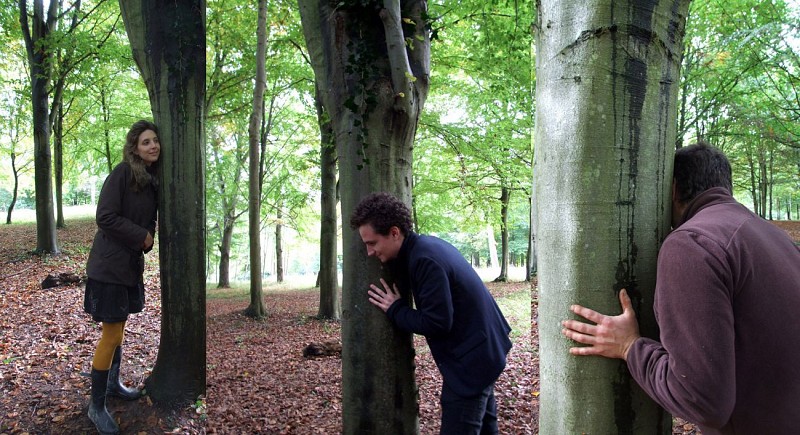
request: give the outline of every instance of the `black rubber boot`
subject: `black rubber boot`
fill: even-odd
[[[106,409],[105,402],[109,371],[107,370],[97,370],[92,367],[91,378],[92,382],[91,389],[91,398],[88,412],[88,416],[95,425],[101,435],[119,434],[119,428],[116,422]]]
[[[111,367],[109,371],[107,395],[117,397],[127,400],[134,400],[139,399],[142,395],[140,390],[133,388],[129,388],[120,382],[119,377],[121,358],[121,346],[118,346],[115,350]]]

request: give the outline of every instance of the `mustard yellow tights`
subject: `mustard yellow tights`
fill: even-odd
[[[112,323],[102,322],[102,335],[97,344],[92,363],[92,367],[97,370],[109,370],[111,366],[114,353],[117,347],[121,345],[123,340],[125,321]]]

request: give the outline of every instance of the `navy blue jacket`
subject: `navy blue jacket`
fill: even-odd
[[[411,290],[417,308],[413,310],[405,300],[397,300],[387,311],[387,315],[398,328],[410,332],[424,335],[445,382],[457,395],[464,397],[474,396],[496,381],[506,364],[506,356],[512,345],[508,335],[511,329],[493,298],[476,272],[455,247],[438,238],[410,233],[405,237],[397,258],[387,263],[399,288]]]

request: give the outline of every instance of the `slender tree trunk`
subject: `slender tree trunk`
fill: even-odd
[[[204,122],[205,78],[205,0],[166,2],[159,0],[120,0],[120,7],[134,57],[147,87],[155,122],[158,126],[161,144],[159,196],[159,257],[161,268],[161,332],[158,356],[152,373],[146,381],[148,395],[158,402],[168,404],[183,404],[194,401],[206,391],[206,348],[205,187],[205,129]]]
[[[489,254],[487,260],[487,267],[499,267],[499,260],[497,250],[497,246],[494,234],[494,230],[491,224],[487,224],[486,229],[486,237],[488,246],[488,250]]]
[[[109,127],[110,117],[110,109],[107,104],[105,88],[101,86],[100,93],[100,99],[102,115],[104,120],[104,148],[105,154],[104,156],[106,160],[107,168],[109,175],[113,169],[113,160],[111,154],[111,144]]]
[[[220,144],[215,141],[211,149],[213,153],[215,164],[216,187],[218,194],[222,199],[222,223],[218,222],[216,226],[221,227],[221,240],[218,246],[220,254],[218,268],[218,288],[230,288],[230,253],[232,241],[232,237],[236,222],[241,214],[236,212],[239,196],[237,191],[240,183],[243,171],[237,169],[231,184],[235,192],[229,195],[226,191],[226,184],[222,168],[224,164],[219,148]],[[243,165],[249,151],[239,146],[240,141],[236,139],[235,164],[238,169]]]
[[[315,94],[315,102],[320,129],[321,202],[320,243],[320,269],[318,277],[318,285],[320,289],[320,301],[318,313],[318,317],[322,318],[339,320],[341,316],[341,304],[339,295],[338,278],[337,244],[338,238],[337,211],[338,198],[337,191],[337,156],[330,119],[325,112],[318,85]]]
[[[498,282],[508,282],[509,253],[508,218],[508,213],[510,198],[510,190],[504,186],[501,189],[501,245],[500,266],[501,268],[499,276],[493,281]]]
[[[774,162],[773,153],[771,149],[768,152],[768,159],[766,179],[767,179],[767,194],[769,206],[768,219],[773,221],[773,197],[774,175]]]
[[[19,0],[20,21],[27,51],[30,70],[32,111],[33,117],[34,164],[37,241],[36,253],[59,254],[53,204],[52,159],[50,147],[49,86],[52,79],[52,70],[53,52],[47,41],[57,21],[57,11],[60,2],[55,0],[50,3],[46,17],[42,0],[34,0],[33,27],[29,28],[28,21],[27,0]]]
[[[371,192],[386,191],[395,194],[410,206],[411,202],[413,141],[421,110],[428,92],[430,43],[425,20],[426,2],[418,0],[370,1],[365,5],[358,1],[349,0],[335,4],[326,0],[300,0],[299,4],[305,37],[324,107],[328,109],[339,158],[342,215],[345,223],[359,201]],[[416,434],[418,430],[418,409],[411,335],[395,329],[381,310],[369,305],[365,289],[383,277],[391,281],[375,258],[367,258],[365,248],[357,232],[343,224],[342,368],[343,374],[343,434]]]
[[[16,203],[18,194],[19,178],[19,171],[16,165],[16,154],[12,151],[10,156],[11,160],[12,171],[14,180],[14,184],[11,201],[8,207],[7,214],[6,224],[11,224],[12,222],[11,216]]]
[[[753,202],[753,209],[754,213],[760,215],[759,206],[759,198],[757,185],[756,178],[755,166],[752,149],[746,149],[749,173],[750,188],[750,192]]]
[[[676,137],[676,105],[683,36],[689,0],[619,1],[596,0],[582,1],[541,0],[538,9],[536,43],[536,98],[535,149],[537,216],[541,395],[540,400],[540,429],[542,434],[671,434],[671,418],[648,398],[631,378],[623,360],[571,356],[567,350],[574,344],[561,335],[560,321],[570,317],[569,305],[581,304],[608,314],[620,313],[617,293],[624,287],[631,294],[643,336],[658,337],[652,308],[658,247],[669,230],[671,176]]]
[[[259,320],[267,316],[263,301],[262,267],[261,260],[261,227],[260,220],[261,198],[261,184],[259,147],[261,143],[261,128],[263,113],[263,101],[266,82],[265,62],[266,44],[266,24],[267,0],[258,0],[258,7],[256,72],[252,110],[248,127],[249,145],[249,231],[250,257],[250,303],[244,312],[248,316]]]
[[[63,209],[63,104],[59,103],[56,108],[56,112],[54,134],[54,152],[56,207],[56,224],[57,228],[65,228],[65,223]]]
[[[768,203],[767,192],[768,188],[767,183],[766,152],[763,148],[763,144],[760,144],[758,152],[758,163],[759,185],[760,202],[761,206],[760,213],[759,215],[763,218],[767,218]]]
[[[234,221],[229,216],[224,219],[221,242],[219,248],[220,254],[218,288],[230,288],[230,253],[234,224],[233,226]]]
[[[276,215],[277,221],[275,227],[275,244],[276,254],[275,258],[276,270],[276,280],[279,284],[284,282],[284,267],[283,244],[282,232],[283,226],[281,222],[283,218],[282,207],[283,206],[282,201],[279,200],[276,210]]]
[[[535,193],[535,189],[531,189],[529,222],[530,226],[529,239],[529,245],[526,272],[526,280],[532,282],[538,272],[537,263],[537,247],[536,224],[536,211],[537,199]],[[531,165],[532,184],[535,179],[535,165]]]

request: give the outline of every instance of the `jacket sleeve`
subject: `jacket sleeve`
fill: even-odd
[[[96,214],[96,221],[98,226],[107,236],[134,251],[140,251],[148,230],[136,224],[122,215],[123,201],[128,189],[130,174],[125,165],[120,165],[112,171],[105,181],[100,194]]]
[[[671,413],[698,424],[712,428],[721,428],[730,418],[735,402],[736,380],[735,376],[734,323],[729,281],[732,273],[723,248],[704,236],[684,231],[676,231],[666,240],[659,254],[655,308],[660,330],[661,343],[645,338],[637,339],[628,355],[627,364],[633,377],[654,400]]]
[[[412,309],[408,304],[401,300],[396,302],[387,310],[387,314],[391,321],[399,328],[406,331],[432,337],[444,335],[450,331],[453,321],[453,306],[450,285],[446,272],[440,264],[429,258],[423,258],[415,261],[410,266],[412,278],[410,284],[416,288],[414,292],[416,309]]]

